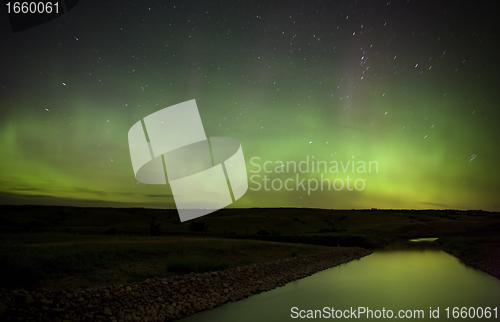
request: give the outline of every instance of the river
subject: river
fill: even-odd
[[[363,258],[331,268],[273,290],[256,295],[241,301],[229,303],[217,308],[199,313],[181,320],[183,322],[226,322],[285,321],[312,320],[306,316],[322,320],[382,320],[406,318],[417,319],[422,321],[437,320],[454,320],[453,315],[462,314],[467,319],[459,318],[459,320],[476,321],[500,321],[500,281],[484,272],[467,266],[432,243],[432,239],[422,239],[389,246]],[[476,318],[469,318],[474,314]],[[478,314],[484,317],[477,318]]]

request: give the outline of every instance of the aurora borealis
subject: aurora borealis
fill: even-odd
[[[286,173],[259,173],[282,181],[299,175],[304,179],[345,179],[347,175],[365,182],[364,190],[320,190],[309,192],[300,189],[254,190],[251,182],[247,193],[230,207],[305,207],[343,209],[359,208],[452,209],[476,209],[500,211],[500,180],[499,85],[499,30],[492,6],[476,1],[235,1],[227,2],[192,1],[82,1],[70,12],[50,22],[22,32],[12,33],[6,14],[2,12],[0,28],[0,203],[89,206],[175,208],[169,186],[138,184],[132,169],[127,140],[128,129],[142,118],[163,108],[192,99],[196,100],[207,136],[231,137],[241,141],[249,179],[257,168],[249,160],[259,156],[261,166],[265,161],[300,162],[308,158],[328,162],[378,162],[378,171]]]

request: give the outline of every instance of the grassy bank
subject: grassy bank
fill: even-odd
[[[19,286],[27,288],[40,287],[56,288],[83,287],[105,284],[132,283],[156,276],[163,277],[194,272],[204,272],[225,269],[251,263],[265,262],[277,259],[326,251],[329,247],[314,245],[288,244],[255,240],[238,240],[206,237],[124,236],[86,235],[57,233],[0,235],[0,257],[3,261],[0,265],[0,287],[9,288]]]
[[[500,235],[500,214],[479,211],[431,210],[340,210],[281,208],[224,209],[188,222],[180,222],[176,210],[129,208],[88,208],[44,206],[0,206],[0,287],[30,287],[64,288],[136,282],[155,276],[168,277],[174,274],[219,270],[246,264],[313,253],[326,250],[328,246],[376,248],[392,243],[420,237],[439,237],[444,241],[443,248],[467,263],[480,268],[495,276],[500,276],[494,267],[500,256],[498,239],[484,240]],[[463,241],[459,237],[467,237],[473,241]]]
[[[486,236],[458,236],[440,238],[439,243],[444,250],[456,257],[466,264],[479,269],[499,279],[500,279],[500,237],[496,236]]]

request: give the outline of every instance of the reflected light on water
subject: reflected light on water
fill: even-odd
[[[245,300],[227,304],[212,310],[198,313],[181,321],[185,322],[264,321],[297,321],[291,317],[291,308],[296,307],[301,310],[321,310],[325,307],[343,310],[360,307],[367,307],[373,310],[392,310],[396,313],[400,310],[424,310],[425,320],[429,320],[429,309],[440,307],[440,318],[431,320],[447,320],[445,307],[500,307],[500,281],[482,271],[466,266],[456,258],[444,252],[436,244],[427,242],[407,243],[391,246],[360,259],[323,271],[273,290],[253,296]]]

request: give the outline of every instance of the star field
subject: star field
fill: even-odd
[[[341,209],[362,208],[395,208],[424,209],[431,208],[500,210],[499,133],[499,30],[492,5],[470,1],[233,1],[228,3],[201,1],[82,2],[64,16],[26,31],[12,33],[6,15],[0,16],[1,61],[0,72],[0,202],[18,204],[59,204],[85,206],[175,207],[169,186],[146,185],[137,182],[132,171],[127,139],[128,129],[140,119],[163,108],[192,99],[196,100],[207,136],[229,136],[241,141],[250,179],[256,169],[249,161],[256,156],[263,162],[316,160],[378,162],[378,171],[369,173],[298,173],[302,179],[345,179],[346,175],[364,182],[364,190],[319,191],[251,189],[230,207],[308,207]],[[281,181],[296,177],[297,173],[261,173]]]

